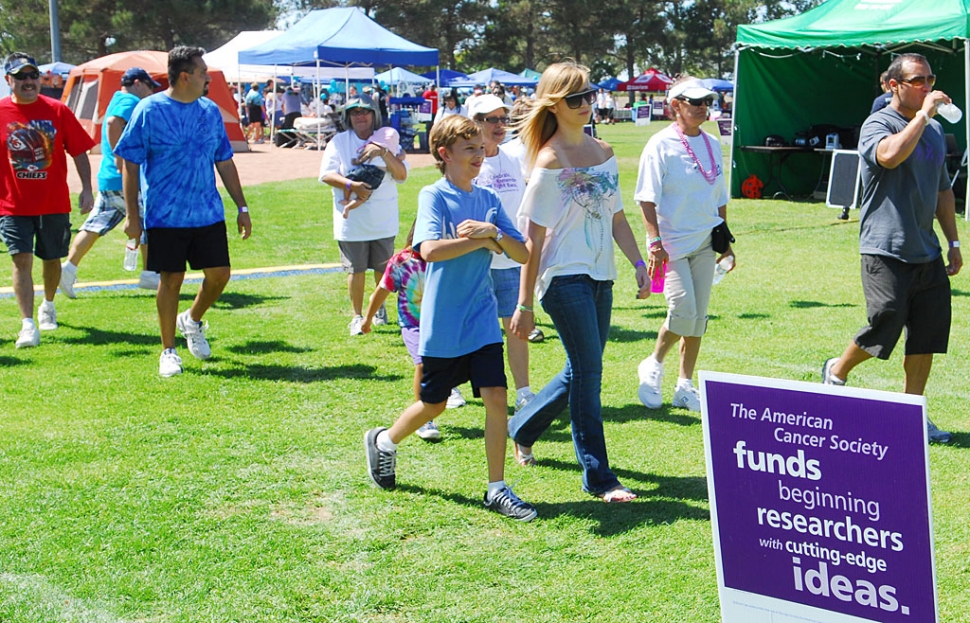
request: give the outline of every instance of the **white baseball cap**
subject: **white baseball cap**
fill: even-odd
[[[667,99],[668,104],[674,99],[679,97],[683,97],[693,99],[701,99],[710,96],[717,97],[716,93],[708,88],[699,80],[689,80],[676,85],[668,92]]]
[[[511,106],[507,105],[501,98],[491,94],[485,94],[474,99],[468,112],[470,118],[474,119],[479,114],[488,114],[502,108],[507,112],[511,110]]]

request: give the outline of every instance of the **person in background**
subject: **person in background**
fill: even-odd
[[[443,178],[420,191],[414,246],[428,264],[422,305],[419,352],[424,363],[419,400],[403,412],[389,429],[378,426],[365,432],[364,443],[369,476],[378,487],[389,490],[396,486],[396,461],[398,444],[442,413],[451,388],[468,380],[485,405],[485,443],[488,479],[483,504],[487,509],[520,521],[530,521],[538,515],[535,507],[521,500],[505,482],[507,396],[501,333],[495,319],[497,312],[488,274],[492,253],[505,253],[520,263],[528,257],[521,235],[504,212],[496,193],[472,184],[484,157],[484,141],[479,125],[469,119],[453,115],[434,127],[429,142]]]
[[[101,133],[101,163],[98,175],[98,192],[93,210],[80,228],[72,243],[67,259],[61,266],[60,291],[70,299],[76,298],[74,287],[80,262],[98,240],[116,227],[125,217],[125,206],[122,188],[122,159],[115,156],[113,151],[138,102],[152,94],[160,85],[143,68],[135,67],[126,70],[121,79],[121,88],[112,97],[105,112]],[[147,247],[144,235],[140,241],[143,269],[139,278],[139,288],[156,291],[158,287],[160,275],[144,267],[147,260]]]
[[[202,48],[179,46],[168,52],[169,89],[140,101],[115,148],[115,154],[125,160],[123,187],[127,214],[125,232],[129,239],[141,239],[143,226],[139,211],[139,195],[143,198],[145,209],[144,225],[149,244],[148,269],[161,273],[156,302],[163,350],[159,359],[159,376],[169,377],[183,373],[182,361],[175,348],[176,327],[186,339],[189,353],[203,361],[211,356],[203,316],[219,298],[231,276],[224,203],[215,183],[216,170],[237,208],[237,229],[243,240],[252,234],[252,223],[219,107],[206,97],[210,80]],[[186,270],[186,262],[194,270],[202,270],[204,279],[189,309],[179,314],[180,293]]]
[[[338,242],[343,269],[347,274],[348,294],[352,305],[353,317],[349,325],[350,336],[362,335],[362,330],[366,270],[373,270],[376,284],[380,282],[387,262],[394,253],[394,241],[399,228],[398,185],[407,179],[409,168],[405,160],[405,152],[400,146],[397,153],[370,141],[376,130],[382,127],[381,118],[375,102],[365,94],[349,101],[344,108],[344,125],[349,129],[336,135],[328,142],[323,155],[319,181],[332,187],[334,237]],[[351,180],[345,176],[359,164],[373,164],[377,159],[383,160],[387,172],[380,186],[374,189],[364,182]],[[344,191],[350,191],[365,203],[343,217]],[[376,325],[387,323],[386,310],[382,307],[375,320]]]
[[[444,95],[443,105],[439,107],[438,112],[434,119],[434,124],[451,115],[456,115],[467,116],[467,108],[459,104],[457,89],[453,89]]]
[[[265,123],[263,112],[264,99],[257,82],[253,82],[250,86],[250,90],[246,93],[244,100],[246,106],[249,123],[248,128],[248,140],[255,144],[260,144],[264,142],[263,138]]]
[[[890,88],[889,81],[888,70],[880,74],[880,86],[883,92],[878,96],[874,100],[871,108],[870,115],[888,106],[892,100],[893,94]]]
[[[596,92],[589,85],[589,70],[570,62],[551,64],[540,77],[533,106],[520,131],[529,163],[534,163],[522,205],[522,216],[528,219],[527,247],[530,254],[522,273],[517,309],[511,323],[513,333],[525,340],[534,326],[533,307],[536,294],[555,325],[566,353],[565,368],[508,421],[508,433],[513,442],[516,459],[522,466],[536,463],[531,447],[568,405],[575,452],[581,467],[583,490],[607,502],[630,502],[638,496],[621,484],[609,464],[601,412],[601,389],[604,351],[608,338],[615,280],[614,241],[635,268],[639,299],[649,296],[649,278],[633,233],[625,217],[620,192],[617,160],[610,145],[585,134],[584,127],[589,121]]]
[[[21,328],[15,344],[16,348],[35,347],[40,345],[40,330],[47,331],[58,329],[54,298],[60,281],[61,259],[67,255],[70,241],[70,219],[71,203],[67,180],[68,169],[65,152],[72,156],[82,184],[78,205],[82,214],[88,213],[93,205],[90,164],[87,153],[95,144],[67,106],[56,100],[40,94],[40,72],[34,58],[24,52],[13,52],[5,58],[4,69],[10,95],[0,100],[0,236],[12,260],[12,285],[22,320]],[[35,256],[41,260],[44,285],[44,300],[38,308],[38,323],[34,322],[34,285],[32,271]]]
[[[663,359],[674,344],[680,343],[680,361],[679,376],[672,405],[700,412],[700,399],[692,378],[708,319],[707,312],[712,290],[715,264],[734,253],[730,247],[718,257],[712,247],[712,229],[726,222],[728,197],[722,163],[723,157],[719,140],[700,130],[716,95],[695,78],[687,76],[675,81],[669,90],[668,99],[673,123],[656,134],[647,143],[640,157],[639,174],[634,199],[639,202],[647,233],[649,250],[648,271],[652,278],[665,272],[664,293],[668,305],[667,316],[659,331],[653,353],[641,362],[638,368],[640,383],[638,395],[645,406],[654,410],[662,405]]]
[[[526,184],[518,163],[498,148],[505,139],[508,125],[510,108],[496,95],[486,94],[476,100],[468,115],[482,126],[485,143],[485,157],[475,181],[476,186],[492,189],[499,197],[507,217],[521,228],[522,222],[519,212]],[[492,286],[498,305],[498,314],[505,332],[508,363],[516,390],[515,409],[520,409],[535,397],[529,383],[529,360],[528,341],[520,338],[511,331],[510,323],[516,308],[521,277],[521,265],[503,254],[492,256],[490,275]]]
[[[859,151],[862,158],[862,195],[860,225],[860,244],[863,292],[866,300],[868,325],[858,332],[839,357],[828,359],[822,367],[822,383],[845,386],[849,372],[873,356],[887,361],[905,328],[904,392],[923,396],[935,353],[947,353],[952,311],[950,278],[958,274],[963,264],[955,215],[955,199],[945,163],[946,147],[942,125],[934,119],[939,104],[952,102],[946,93],[933,89],[936,79],[925,56],[911,52],[895,57],[887,71],[892,102],[866,119],[860,132]],[[929,442],[948,443],[952,436],[927,419]],[[932,221],[937,220],[948,245],[946,262]]]
[[[431,103],[431,110],[432,120],[437,114],[439,103],[439,97],[436,84],[431,83],[422,95],[423,98]]]

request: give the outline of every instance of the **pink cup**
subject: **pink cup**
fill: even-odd
[[[651,281],[651,293],[663,293],[666,273],[666,262],[664,262]]]

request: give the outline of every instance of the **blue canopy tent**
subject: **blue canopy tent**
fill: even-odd
[[[487,85],[496,80],[505,86],[536,86],[537,80],[532,78],[528,78],[515,74],[494,68],[490,68],[469,75],[464,79],[453,80],[445,83],[446,86],[453,87],[473,87],[477,85]]]
[[[433,71],[426,72],[420,75],[432,81],[440,80],[440,85],[447,85],[451,80],[464,79],[468,78],[467,74],[449,69],[441,69],[437,72]]]
[[[734,90],[734,86],[733,82],[727,80],[711,78],[701,80],[705,87],[716,92],[729,92]]]
[[[437,49],[420,46],[380,26],[357,7],[341,7],[312,11],[280,36],[261,44],[239,52],[239,64],[278,65],[364,66],[385,65],[438,65],[439,53]]]
[[[621,81],[614,77],[612,77],[597,84],[597,86],[603,88],[608,91],[617,91],[617,88]]]

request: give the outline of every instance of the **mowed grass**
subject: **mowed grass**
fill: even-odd
[[[361,440],[366,428],[390,424],[411,399],[412,365],[394,324],[350,339],[345,277],[339,273],[233,281],[207,318],[214,358],[200,363],[180,345],[187,372],[169,380],[157,376],[158,331],[152,294],[138,290],[83,292],[75,302],[57,296],[60,326],[36,349],[14,350],[19,321],[13,298],[0,301],[0,622],[242,622],[665,621],[708,623],[719,619],[700,418],[680,409],[645,410],[636,398],[636,365],[651,349],[666,308],[662,296],[637,301],[632,269],[618,252],[619,272],[601,396],[611,462],[621,479],[642,497],[630,505],[605,505],[582,492],[566,418],[556,423],[536,447],[539,466],[523,470],[509,456],[507,480],[540,511],[537,521],[521,525],[481,509],[485,480],[481,401],[441,416],[442,443],[408,439],[399,450],[397,491],[373,489],[366,475]],[[715,289],[698,369],[816,382],[823,359],[838,354],[866,318],[859,280],[856,213],[848,224],[822,204],[738,200],[729,205],[739,267]],[[955,434],[952,446],[930,449],[941,621],[970,621],[967,503],[970,392],[966,380],[970,326],[970,275],[955,277],[950,354],[937,359],[928,387],[930,417]],[[230,241],[234,268],[337,262],[328,191],[312,180],[247,187],[255,231],[251,241]],[[628,217],[642,240],[643,225],[632,198],[639,152],[656,123],[645,129],[626,124],[599,130],[617,150]],[[82,263],[80,281],[122,278],[123,235],[113,231]],[[564,353],[546,314],[539,315],[548,340],[531,348],[532,387],[539,388],[562,367]],[[889,362],[868,362],[852,374],[852,385],[892,391],[903,385],[899,348]],[[439,175],[432,168],[415,170],[402,189],[401,237],[414,217],[417,191]],[[669,403],[676,376],[673,357],[667,367],[664,395]],[[184,309],[198,286],[183,287]],[[0,286],[10,285],[9,269],[1,269]]]

